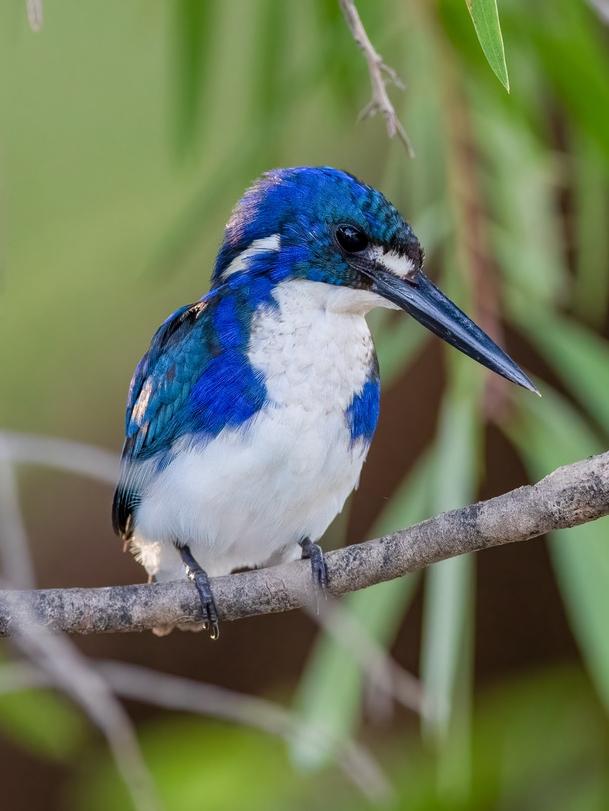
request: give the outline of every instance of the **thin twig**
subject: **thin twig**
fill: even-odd
[[[599,17],[604,23],[609,25],[609,0],[588,0],[590,6],[595,10]]]
[[[397,135],[405,147],[410,158],[414,158],[414,150],[411,142],[404,128],[401,123],[387,92],[387,84],[391,83],[403,91],[404,86],[396,71],[385,63],[382,57],[376,50],[370,41],[355,4],[354,0],[339,0],[341,9],[350,31],[356,43],[363,53],[367,63],[372,92],[371,100],[361,113],[362,119],[379,113],[385,118],[388,136],[392,138]]]
[[[421,683],[411,674],[402,668],[368,632],[360,627],[345,605],[334,599],[329,598],[307,605],[308,613],[356,661],[363,673],[369,680],[370,685],[380,691],[389,699],[394,699],[410,710],[420,713],[423,702]]]
[[[159,673],[153,670],[114,662],[106,662],[101,665],[101,671],[116,691],[125,697],[151,703],[171,709],[208,715],[255,727],[268,733],[280,736],[291,742],[303,734],[300,719],[279,705],[262,698],[242,694],[213,685],[203,685],[185,678]],[[350,742],[342,744],[336,759],[346,775],[365,795],[377,800],[387,798],[391,793],[389,783],[376,763],[363,748]],[[324,728],[307,729],[311,745],[318,747],[327,743],[330,736]]]
[[[160,808],[155,795],[152,779],[143,760],[135,732],[127,715],[101,676],[90,667],[87,661],[68,638],[52,632],[38,622],[31,612],[14,612],[14,627],[13,644],[21,650],[38,670],[46,675],[82,708],[105,737],[120,773],[138,811],[153,811]],[[34,572],[30,556],[28,540],[20,508],[16,483],[10,462],[7,457],[7,442],[0,434],[0,503],[2,519],[0,526],[0,545],[5,581],[13,585],[34,585]],[[16,591],[5,591],[7,609],[12,612]]]
[[[28,22],[32,31],[38,32],[42,29],[43,23],[43,0],[26,0],[26,11]]]
[[[124,698],[161,707],[166,709],[198,714],[248,726],[291,741],[306,734],[308,744],[317,748],[325,746],[332,742],[327,731],[321,728],[307,728],[304,732],[299,718],[278,704],[261,698],[249,696],[217,686],[201,683],[185,678],[158,672],[147,668],[111,661],[93,663],[96,670],[113,691]],[[365,748],[349,741],[340,740],[337,762],[347,778],[370,799],[378,802],[391,796],[390,784],[378,765]],[[0,695],[25,689],[50,686],[54,682],[38,669],[17,662],[0,666]]]
[[[547,532],[588,522],[609,514],[609,456],[608,452],[558,469],[535,485],[522,487],[490,500],[449,512],[384,537],[331,552],[327,556],[330,594],[337,596],[395,578],[453,556],[537,537]],[[12,634],[16,622],[31,611],[44,625],[72,633],[93,633],[139,631],[157,626],[178,624],[199,619],[200,605],[195,587],[185,579],[167,584],[121,586],[91,589],[59,589],[13,592],[10,608],[5,594],[0,593],[0,634]],[[310,567],[305,560],[289,564],[211,579],[221,620],[232,620],[247,616],[288,611],[308,604],[311,598]]]
[[[2,439],[0,435],[0,515],[2,519],[0,523],[0,559],[2,563],[2,572],[5,580],[20,588],[33,588],[35,584],[34,571],[28,549],[27,536],[19,503],[18,489],[14,472],[9,462],[2,459]]]
[[[131,796],[134,807],[139,811],[153,811],[160,808],[155,792],[152,779],[143,759],[134,729],[124,709],[116,699],[104,678],[94,670],[68,638],[52,632],[33,621],[20,622],[13,641],[32,662],[40,672],[46,674],[51,682],[60,688],[78,704],[105,737],[117,768]]]
[[[16,464],[29,464],[55,468],[116,485],[119,466],[118,456],[104,449],[87,444],[66,439],[16,432],[0,431],[0,461],[6,460]]]

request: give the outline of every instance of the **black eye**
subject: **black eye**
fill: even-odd
[[[368,245],[368,238],[364,232],[355,226],[344,224],[336,227],[336,238],[338,243],[343,250],[349,253],[358,253],[364,250]]]

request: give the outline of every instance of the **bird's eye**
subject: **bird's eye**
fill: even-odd
[[[364,232],[355,226],[344,224],[336,227],[336,239],[341,248],[348,253],[358,253],[364,250],[368,245],[368,238]]]

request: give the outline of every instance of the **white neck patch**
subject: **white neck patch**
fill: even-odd
[[[376,262],[390,272],[402,279],[408,278],[413,276],[415,272],[415,267],[413,261],[407,256],[391,251],[385,252],[379,246],[373,248],[373,257]]]
[[[235,257],[226,269],[222,272],[221,276],[224,280],[235,273],[247,270],[249,260],[257,254],[272,251],[276,252],[280,250],[280,235],[277,233],[266,237],[254,240],[249,246]]]

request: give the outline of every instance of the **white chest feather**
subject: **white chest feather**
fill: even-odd
[[[264,565],[299,556],[298,542],[305,537],[319,539],[357,484],[368,447],[364,440],[352,441],[344,413],[355,395],[360,392],[370,372],[374,350],[360,302],[359,313],[327,305],[340,300],[326,284],[290,280],[275,290],[276,307],[265,307],[254,315],[248,356],[252,366],[264,376],[269,403],[241,429],[224,430],[207,444],[186,448],[154,481],[137,512],[135,544],[147,569],[161,580],[180,576],[182,568],[171,542],[177,540],[190,544],[193,554],[210,575],[223,574],[241,566]]]
[[[279,286],[275,292],[276,308],[264,307],[254,317],[248,356],[252,365],[263,373],[269,398],[272,403],[284,408],[295,407],[316,418],[336,412],[344,413],[355,393],[360,391],[370,371],[374,351],[371,336],[363,314],[330,309],[326,306],[328,298],[337,292],[327,285],[305,281],[291,281]]]

